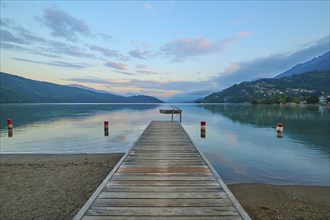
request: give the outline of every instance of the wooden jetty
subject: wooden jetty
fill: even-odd
[[[152,121],[141,136],[123,157],[73,219],[93,220],[114,219],[190,219],[251,219],[237,201],[211,165],[194,144],[179,122],[163,121]]]

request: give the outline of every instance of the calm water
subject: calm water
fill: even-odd
[[[209,160],[226,183],[241,183],[256,182],[278,184],[330,185],[329,170],[330,148],[329,144],[330,134],[330,113],[325,107],[311,106],[282,107],[275,106],[230,105],[179,105],[183,110],[183,126],[199,148]],[[170,120],[170,115],[159,114],[159,108],[170,108],[172,105],[112,104],[21,104],[5,105],[1,104],[1,116],[0,133],[1,153],[97,153],[126,152],[133,143],[152,120]],[[283,138],[278,138],[275,129],[276,123],[285,123]],[[8,118],[13,118],[13,137],[8,138],[7,123]],[[200,131],[200,121],[207,121],[206,138],[201,138]],[[104,137],[103,121],[109,121],[109,136]]]

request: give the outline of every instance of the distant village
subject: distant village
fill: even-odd
[[[297,102],[301,104],[316,104],[318,103],[322,105],[328,105],[326,104],[330,102],[330,96],[325,96],[327,95],[323,94],[317,98],[317,96],[315,97],[316,90],[312,90],[299,88],[286,88],[282,90],[277,88],[271,88],[274,87],[272,84],[268,84],[265,82],[261,82],[250,86],[254,89],[255,93],[258,97],[262,97],[266,98],[271,97],[298,97],[294,99],[292,98],[287,98],[286,103],[297,103]],[[304,99],[305,98],[298,98],[301,97],[309,97],[309,101],[311,102],[308,102],[308,98]],[[313,97],[313,100],[310,99]]]

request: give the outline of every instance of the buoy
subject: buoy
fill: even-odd
[[[279,122],[276,126],[276,131],[279,132],[283,132],[284,130],[284,124],[280,124]]]
[[[108,121],[104,121],[104,136],[109,136],[109,127],[108,129],[109,122]]]
[[[12,119],[8,119],[7,121],[8,129],[12,129],[13,128]]]

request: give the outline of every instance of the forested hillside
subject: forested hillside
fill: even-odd
[[[126,97],[104,93],[100,93],[72,87],[59,85],[51,83],[36,81],[5,73],[0,73],[0,103],[161,103],[162,101],[153,97],[140,95],[136,96]]]
[[[299,102],[308,100],[311,97],[317,97],[321,95],[330,95],[330,84],[329,86],[330,78],[330,70],[325,71],[317,71],[309,72],[297,75],[293,75],[277,79],[276,78],[262,79],[251,82],[243,82],[239,84],[236,84],[222,91],[210,95],[204,98],[202,102],[207,103],[241,103],[245,102],[256,103],[268,103],[266,104],[285,102]]]

